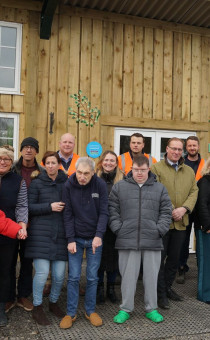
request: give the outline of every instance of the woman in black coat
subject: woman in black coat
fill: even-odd
[[[106,294],[112,303],[116,302],[116,296],[114,288],[115,281],[118,269],[118,253],[115,247],[115,243],[116,237],[108,226],[105,234],[103,240],[103,250],[102,254],[101,263],[98,273],[99,279],[98,283],[97,296],[97,303],[105,303],[104,290],[104,273],[106,270],[107,282],[107,290]],[[112,151],[107,150],[103,153],[96,167],[96,174],[100,177],[105,181],[107,185],[108,193],[110,193],[113,185],[123,178],[123,174],[118,167],[118,159],[116,154]]]
[[[197,294],[198,300],[208,303],[210,303],[210,269],[209,265],[210,261],[210,159],[209,157],[202,171],[203,176],[198,182],[199,191],[198,195],[198,199],[196,205],[195,212],[196,246],[197,257],[198,269],[198,292]]]
[[[48,325],[49,321],[44,312],[42,306],[43,291],[48,275],[51,266],[52,285],[49,300],[49,308],[52,313],[61,318],[64,314],[57,305],[57,301],[60,295],[64,280],[67,257],[67,243],[64,230],[62,213],[65,204],[61,200],[64,184],[67,178],[63,171],[59,169],[61,161],[57,152],[47,151],[42,160],[45,167],[45,171],[38,175],[31,183],[29,190],[29,209],[30,223],[26,248],[25,256],[33,259],[35,270],[35,275],[33,279],[33,302],[34,308],[32,314],[33,318],[41,325]]]

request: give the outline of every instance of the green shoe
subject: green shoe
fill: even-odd
[[[164,319],[162,315],[156,310],[154,310],[150,312],[145,314],[146,318],[147,318],[154,322],[158,323],[163,321]]]
[[[115,323],[119,323],[121,324],[123,323],[130,318],[130,317],[129,313],[126,312],[122,310],[120,310],[117,315],[113,318],[113,320]]]

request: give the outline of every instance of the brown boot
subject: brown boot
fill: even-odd
[[[34,308],[32,312],[32,316],[35,321],[40,325],[46,326],[51,324],[50,323],[50,322],[47,317],[43,309],[43,306],[41,305],[37,306],[34,306]]]
[[[57,302],[55,303],[49,302],[49,310],[58,318],[62,318],[66,315],[65,314],[60,308],[57,303]]]

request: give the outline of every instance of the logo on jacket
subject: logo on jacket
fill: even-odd
[[[99,198],[99,193],[92,193],[92,198]]]

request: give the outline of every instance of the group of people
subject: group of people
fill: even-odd
[[[113,322],[121,324],[128,320],[134,308],[134,299],[137,281],[142,267],[143,274],[145,317],[154,322],[164,321],[157,308],[170,309],[169,300],[183,301],[182,297],[175,292],[172,286],[177,274],[177,282],[183,283],[188,269],[187,263],[190,231],[193,221],[196,229],[198,269],[198,299],[205,302],[210,302],[209,272],[207,268],[209,255],[208,250],[210,223],[210,157],[205,164],[199,153],[199,139],[194,136],[187,137],[186,144],[187,155],[183,159],[184,142],[175,136],[168,141],[164,158],[160,162],[144,152],[145,141],[142,134],[134,133],[130,139],[130,150],[118,157],[112,150],[105,151],[96,166],[92,158],[80,157],[74,153],[75,139],[71,134],[67,133],[60,137],[59,151],[47,151],[43,156],[41,166],[36,162],[36,155],[39,151],[39,142],[34,138],[28,137],[23,140],[20,148],[21,158],[15,163],[13,147],[5,146],[0,147],[0,177],[1,181],[0,194],[1,223],[0,236],[0,327],[7,324],[7,312],[16,305],[32,312],[33,318],[41,325],[51,324],[42,306],[43,294],[49,274],[51,278],[49,301],[49,311],[61,319],[60,327],[64,329],[70,328],[76,319],[80,289],[80,281],[84,249],[86,256],[86,281],[84,305],[85,309],[85,316],[93,326],[101,326],[103,321],[95,310],[96,303],[105,303],[104,275],[106,271],[106,296],[114,303],[118,300],[115,291],[116,276],[120,271],[122,302]],[[66,272],[66,261],[68,261],[67,304],[67,312],[62,311],[58,303]],[[18,253],[20,257],[20,272],[16,291],[16,266]],[[33,304],[28,298],[33,292]],[[33,265],[35,272],[33,277]]]

